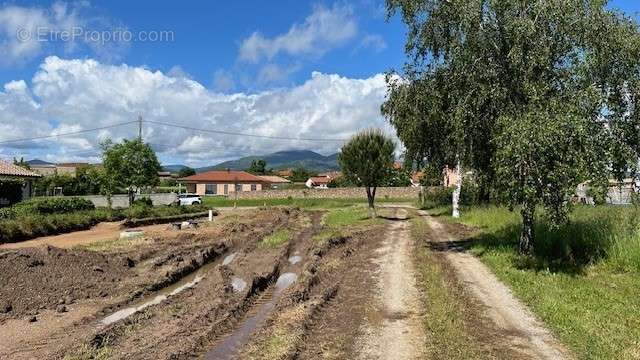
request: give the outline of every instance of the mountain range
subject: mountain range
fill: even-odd
[[[281,151],[259,156],[256,155],[244,157],[210,166],[195,168],[196,172],[201,172],[213,170],[222,170],[226,169],[239,170],[244,170],[250,167],[253,160],[265,160],[267,164],[267,168],[278,169],[304,167],[305,169],[319,172],[335,170],[339,170],[338,157],[338,153],[326,156],[309,150],[289,150],[287,151]],[[177,172],[187,166],[178,164],[172,165],[163,165],[165,171]]]

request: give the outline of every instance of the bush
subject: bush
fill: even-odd
[[[151,198],[147,197],[140,197],[142,198],[135,199],[132,204],[132,206],[141,206],[152,207],[153,205]]]
[[[440,186],[436,187],[429,187],[424,190],[421,196],[422,206],[423,208],[428,209],[434,208],[440,206],[446,205],[450,205],[452,201],[453,187],[445,187]]]
[[[80,211],[92,210],[96,208],[91,201],[82,198],[72,197],[50,197],[46,198],[34,198],[17,204],[6,210],[9,216],[5,216],[5,218],[20,216],[26,216],[34,214],[51,214],[68,213]]]

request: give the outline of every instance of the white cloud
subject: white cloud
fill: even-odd
[[[357,24],[350,7],[335,4],[330,9],[318,5],[302,24],[294,24],[286,33],[270,38],[266,37],[259,32],[255,32],[241,43],[239,55],[241,61],[256,63],[264,59],[270,60],[280,53],[284,53],[295,56],[302,55],[321,55],[334,47],[342,45],[357,35]]]
[[[214,74],[214,78],[213,80],[215,89],[220,91],[225,92],[232,90],[235,86],[235,82],[232,77],[231,73],[228,72],[222,69],[218,69]]]
[[[388,46],[386,42],[381,35],[377,34],[368,34],[363,37],[355,51],[358,51],[362,49],[370,49],[377,53],[384,51]]]
[[[64,60],[57,57],[47,57],[33,78],[30,90],[24,81],[6,83],[0,94],[0,140],[82,130],[135,120],[140,113],[146,120],[170,123],[191,127],[225,131],[297,138],[344,139],[360,129],[374,126],[389,129],[378,110],[386,94],[384,75],[379,74],[366,79],[354,79],[314,72],[309,80],[298,86],[250,94],[240,93],[226,95],[206,88],[196,81],[183,77],[173,77],[158,71],[124,65],[106,65],[93,60]],[[341,142],[316,142],[275,140],[204,133],[147,123],[144,126],[144,138],[159,150],[161,157],[187,161],[193,165],[213,164],[220,160],[243,155],[268,153],[279,150],[305,148],[327,154],[339,150]],[[100,140],[107,136],[117,139],[137,136],[137,125],[132,124],[77,136],[62,141],[38,141],[52,146],[50,154],[62,154],[61,146],[67,150],[84,151],[90,147],[97,148]]]
[[[295,65],[284,67],[274,63],[269,63],[262,67],[258,75],[258,82],[262,84],[275,84],[284,82],[290,75],[300,69],[300,65]]]
[[[76,10],[70,8],[64,3],[56,2],[50,8],[32,7],[24,7],[11,5],[0,7],[0,53],[4,54],[0,58],[0,65],[8,66],[13,65],[22,61],[29,60],[40,54],[47,43],[48,37],[42,34],[50,32],[71,31],[75,27],[84,25]],[[66,50],[72,50],[75,45],[73,41],[68,41],[65,45]]]

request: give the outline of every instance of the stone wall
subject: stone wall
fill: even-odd
[[[143,197],[151,198],[153,205],[168,205],[172,203],[177,200],[177,195],[174,193],[159,193],[155,194],[148,194],[136,195],[136,199]],[[106,197],[101,195],[89,195],[87,196],[78,196],[90,201],[97,207],[108,207],[108,202]],[[112,204],[113,208],[126,208],[129,206],[128,201],[128,195],[125,194],[121,195],[112,195]]]
[[[238,199],[256,199],[293,198],[366,198],[366,193],[364,188],[329,188],[327,189],[299,189],[277,190],[268,190],[249,192],[242,192],[238,193]],[[376,199],[389,198],[393,198],[418,199],[419,187],[379,187],[376,192]]]

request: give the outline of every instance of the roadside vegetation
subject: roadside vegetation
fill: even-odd
[[[532,309],[580,359],[637,359],[640,354],[640,298],[637,293],[640,286],[640,230],[638,226],[639,212],[633,207],[599,206],[595,207],[579,206],[575,208],[567,224],[558,228],[551,227],[544,217],[540,216],[535,227],[537,243],[534,253],[530,256],[518,255],[519,215],[503,207],[486,206],[468,208],[458,221],[480,229],[470,246],[470,251],[476,255],[493,270],[500,280],[508,284],[518,297]],[[443,215],[448,209],[442,207],[429,210],[433,215]],[[445,214],[445,220],[454,220]]]
[[[343,228],[356,229],[382,223],[382,220],[378,218],[373,219],[369,217],[368,210],[365,206],[352,205],[352,206],[344,208],[338,208],[329,210],[324,216],[322,222],[323,228],[318,233],[314,235],[314,240],[319,242],[328,240],[333,237],[341,236]]]
[[[312,198],[293,198],[261,199],[241,199],[235,200],[230,198],[220,197],[203,197],[203,204],[212,207],[233,207],[234,203],[238,206],[287,206],[298,207],[308,209],[331,209],[335,208],[348,207],[354,204],[367,204],[367,198],[344,198],[334,199]],[[414,203],[414,199],[400,198],[396,198],[382,197],[377,200],[378,202],[389,203]]]
[[[452,281],[454,281],[452,277],[446,274],[442,264],[434,255],[428,247],[424,246],[425,236],[428,226],[422,218],[417,217],[412,220],[412,235],[420,246],[416,258],[417,269],[420,275],[419,280],[424,293],[425,308],[429,310],[424,321],[425,330],[428,338],[425,344],[427,357],[439,359],[470,359],[479,357],[479,351],[465,322],[467,307]]]
[[[87,229],[100,222],[109,221],[119,221],[125,219],[136,219],[153,217],[157,218],[204,211],[209,208],[202,206],[153,206],[147,201],[139,201],[129,208],[121,209],[95,208],[90,201],[78,198],[51,197],[53,198],[35,198],[0,210],[0,243],[16,242],[33,238]]]

